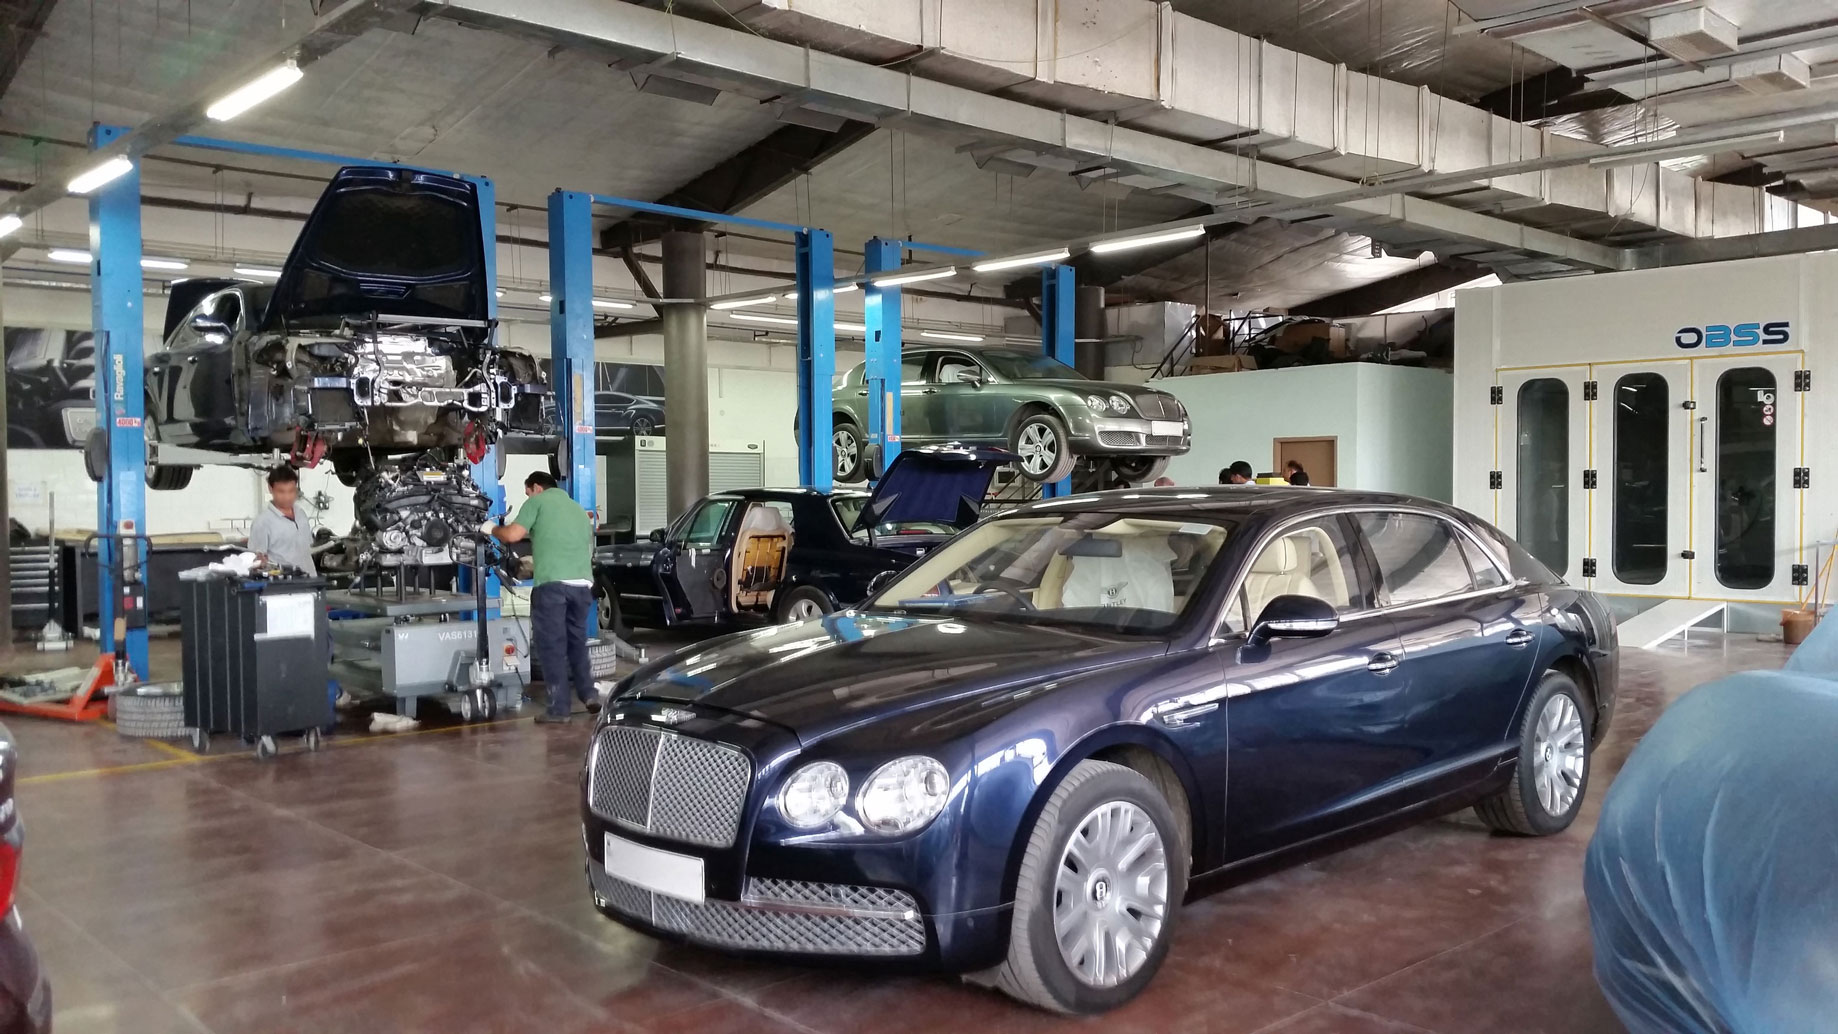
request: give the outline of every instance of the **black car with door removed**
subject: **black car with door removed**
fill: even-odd
[[[1011,453],[989,448],[931,447],[901,452],[872,493],[847,490],[826,494],[807,488],[761,488],[719,493],[702,499],[665,528],[653,531],[645,542],[601,547],[596,557],[596,594],[602,628],[618,629],[627,624],[654,627],[764,619],[786,623],[816,617],[866,598],[876,577],[903,569],[918,556],[976,521],[996,467],[1015,460]]]

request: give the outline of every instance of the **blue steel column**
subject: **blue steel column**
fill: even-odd
[[[1043,270],[1041,316],[1043,350],[1048,357],[1070,366],[1075,363],[1075,312],[1076,284],[1075,269],[1066,265],[1054,265]],[[1071,495],[1071,478],[1042,486],[1042,497],[1058,497]]]
[[[901,449],[901,392],[902,310],[900,289],[896,287],[882,288],[868,284],[863,286],[866,361],[864,375],[868,399],[865,445],[878,460],[869,473],[877,479],[891,464]],[[864,271],[870,275],[898,269],[902,261],[902,243],[876,237],[866,243]]]
[[[594,353],[592,239],[592,197],[586,193],[558,190],[550,194],[548,218],[551,304],[551,383],[555,392],[555,407],[562,434],[568,438],[569,469],[563,472],[569,493],[583,508],[597,512],[595,412],[593,395]]]
[[[92,255],[92,325],[102,346],[97,357],[97,423],[108,437],[109,459],[106,477],[98,493],[98,531],[145,534],[145,474],[147,454],[143,426],[146,417],[144,384],[142,248],[138,167],[95,191],[89,201],[90,248]],[[117,547],[107,539],[100,541],[98,598],[100,643],[102,652],[125,652],[127,662],[138,676],[148,677],[148,629],[127,629],[125,643],[118,647],[115,637],[118,587],[112,574]],[[97,126],[91,131],[91,148],[103,147],[128,131],[125,127]],[[147,581],[147,556],[140,547],[140,582]]]
[[[833,237],[827,230],[807,229],[796,234],[796,270],[798,293],[798,411],[797,418],[800,483],[823,492],[831,491],[834,476],[832,385],[835,370],[834,283]]]

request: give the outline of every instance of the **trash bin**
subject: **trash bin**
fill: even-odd
[[[318,750],[322,728],[334,719],[327,692],[329,637],[324,601],[325,581],[314,577],[247,579],[235,576],[217,576],[181,583],[183,704],[185,723],[194,729],[193,747],[206,752],[212,733],[233,735],[254,743],[258,758],[275,754],[275,735],[302,733],[308,749]]]

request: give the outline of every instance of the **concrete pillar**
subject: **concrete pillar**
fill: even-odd
[[[667,498],[672,519],[709,493],[708,460],[709,441],[706,307],[699,304],[670,304],[660,305],[664,336],[665,426],[667,457]],[[706,255],[704,233],[672,231],[662,237],[664,297],[704,299]]]
[[[1096,341],[1105,337],[1105,289],[1100,286],[1079,285],[1077,289],[1074,318],[1075,346],[1075,369],[1091,379],[1102,379],[1106,376],[1105,347]]]

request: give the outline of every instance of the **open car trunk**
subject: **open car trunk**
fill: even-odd
[[[996,468],[1016,460],[1012,452],[988,447],[931,446],[901,451],[885,472],[858,516],[851,533],[866,533],[872,545],[905,551],[919,551],[974,524],[981,517],[981,508]]]

